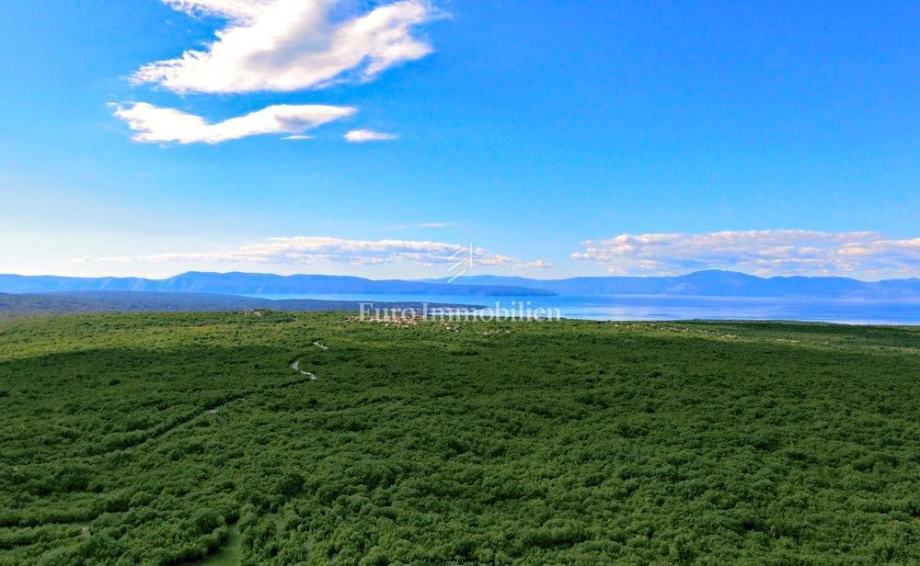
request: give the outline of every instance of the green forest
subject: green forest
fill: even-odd
[[[84,565],[107,564],[539,564],[918,564],[920,556],[920,329],[771,323],[455,322],[430,320],[401,324],[362,322],[342,313],[98,314],[0,321],[0,564]]]

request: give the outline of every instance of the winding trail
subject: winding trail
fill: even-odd
[[[238,525],[234,524],[230,528],[227,539],[221,547],[213,554],[195,563],[200,566],[213,566],[229,564],[237,565],[241,563],[241,547],[239,529]],[[307,377],[309,381],[317,381],[316,375],[300,368],[302,359],[299,358],[290,363],[290,369],[298,373]],[[314,340],[313,345],[326,352],[329,348]],[[215,414],[220,407],[216,407],[206,412],[210,414]],[[288,384],[283,384],[279,387],[284,387],[295,384],[292,382]],[[296,383],[303,383],[307,381],[298,379]]]
[[[317,378],[313,373],[300,369],[300,364],[301,360],[298,359],[290,364],[290,368],[295,371],[310,378],[310,381],[315,381]]]
[[[257,393],[272,389],[278,389],[290,387],[317,380],[317,376],[311,372],[301,369],[301,357],[291,363],[289,367],[294,371],[306,377],[308,379],[297,379],[284,383],[262,386],[250,391],[237,393],[224,398],[218,403],[199,411],[191,412],[176,418],[172,421],[156,428],[126,445],[88,455],[87,456],[99,456],[114,452],[131,450],[171,434],[175,430],[203,415],[215,415],[226,406]],[[327,351],[327,347],[318,342],[313,342],[313,345],[322,350]]]
[[[204,409],[187,413],[141,434],[136,438],[120,446],[104,449],[97,452],[71,457],[73,460],[90,462],[117,452],[131,452],[170,435],[183,426],[204,415],[214,416],[222,409],[230,404],[250,396],[273,389],[281,389],[318,380],[317,375],[301,369],[301,357],[291,363],[289,367],[306,378],[300,378],[284,383],[261,386],[249,391],[233,394],[225,397],[219,402]],[[14,516],[9,516],[0,520],[0,527],[9,528],[24,528],[38,526],[70,524],[83,524],[83,532],[88,532],[89,524],[100,516],[101,512],[91,514],[76,520],[69,518],[47,518],[39,523]],[[329,348],[318,342],[313,342],[314,346],[326,352]],[[43,465],[49,462],[32,462],[36,465]]]
[[[301,369],[300,364],[302,359],[298,358],[291,363],[289,367],[294,371],[309,377],[310,381],[314,381],[318,378],[312,373]],[[312,345],[324,351],[328,351],[330,349],[318,341],[313,341]]]

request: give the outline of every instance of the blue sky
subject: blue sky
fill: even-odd
[[[441,277],[470,244],[474,247],[474,272],[554,277],[582,274],[665,274],[715,267],[764,274],[837,274],[867,278],[920,276],[920,4],[913,2],[699,2],[529,1],[137,0],[6,3],[0,10],[0,273],[165,276],[189,270],[356,274],[374,277]],[[177,62],[188,49],[198,54]]]

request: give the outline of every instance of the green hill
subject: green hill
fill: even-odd
[[[85,315],[0,322],[0,564],[178,564],[216,557],[221,563],[266,564],[670,564],[674,563],[835,564],[917,563],[920,559],[920,333],[919,329],[770,324],[454,323],[432,321],[401,324],[360,323],[343,314],[206,314]]]

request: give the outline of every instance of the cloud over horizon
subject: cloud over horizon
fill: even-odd
[[[465,261],[471,253],[474,266],[497,267],[541,268],[548,266],[543,260],[523,261],[505,255],[490,253],[486,249],[451,243],[426,240],[358,240],[319,236],[294,236],[290,237],[278,237],[213,251],[164,253],[133,257],[112,257],[84,260],[94,262],[119,262],[150,261],[164,263],[213,263],[287,265],[294,264],[313,264],[325,262],[353,265],[376,265],[402,263],[409,263],[427,267],[442,266],[448,267]]]
[[[170,108],[163,108],[141,102],[125,106],[114,104],[114,115],[125,122],[134,133],[133,141],[148,143],[171,143],[186,144],[199,143],[214,144],[264,134],[288,134],[287,139],[297,140],[308,139],[304,132],[324,124],[350,116],[357,111],[351,107],[320,105],[275,105],[241,116],[210,124],[202,117]]]
[[[411,35],[414,28],[435,18],[436,12],[429,3],[419,0],[403,0],[378,6],[365,13],[342,15],[343,3],[338,0],[163,0],[168,6],[189,14],[201,14],[225,19],[225,26],[215,32],[216,39],[204,49],[189,49],[176,58],[150,63],[137,70],[131,78],[137,83],[153,83],[177,93],[238,93],[263,91],[284,92],[321,88],[343,82],[361,82],[371,80],[385,70],[403,62],[420,59],[433,51],[428,43]]]
[[[454,227],[458,226],[458,222],[424,222],[413,225],[414,227],[424,229],[438,229],[445,228]]]
[[[870,278],[920,276],[920,239],[890,239],[871,231],[829,232],[802,230],[758,230],[754,231],[726,231],[696,234],[668,233],[622,234],[609,239],[583,241],[582,250],[571,254],[572,259],[597,263],[606,266],[608,273],[622,275],[671,275],[706,269],[739,270],[763,276],[780,275],[811,275],[864,276]]]

